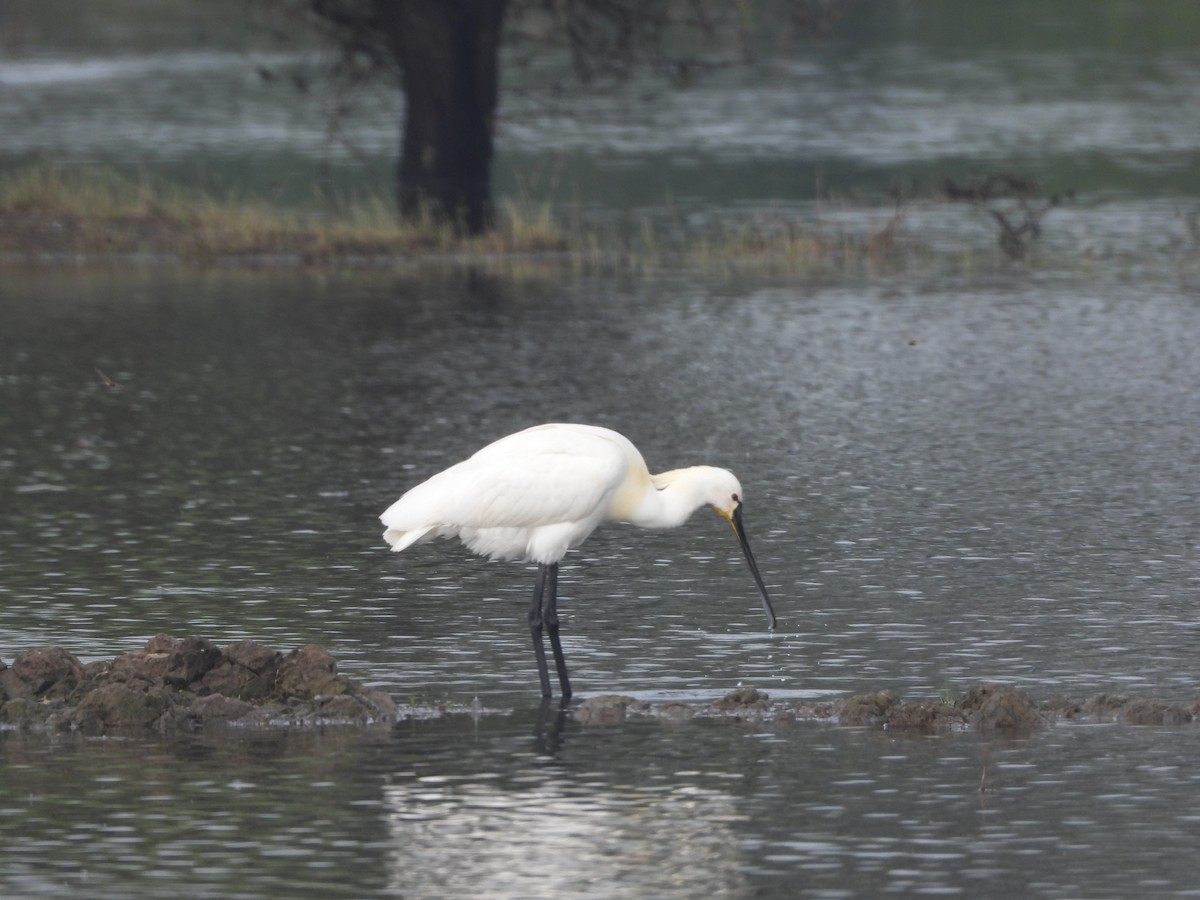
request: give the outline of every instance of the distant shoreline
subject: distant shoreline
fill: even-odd
[[[256,197],[218,196],[149,176],[134,179],[102,167],[72,167],[40,161],[0,175],[0,261],[44,263],[102,261],[263,267],[328,266],[383,266],[421,262],[472,264],[480,262],[558,267],[572,270],[638,272],[657,269],[804,274],[819,272],[849,273],[925,262],[938,256],[917,240],[898,235],[903,212],[884,211],[866,235],[853,235],[830,223],[809,223],[779,214],[766,214],[758,221],[727,226],[716,234],[692,235],[646,221],[632,233],[560,221],[548,205],[503,202],[497,212],[497,227],[483,236],[466,238],[455,235],[450,227],[430,221],[399,221],[390,202],[377,196],[346,201],[325,212],[287,210]],[[958,262],[970,250],[960,248],[954,253]]]
[[[524,271],[641,274],[656,271],[691,271],[713,276],[889,276],[904,272],[978,275],[993,270],[1034,269],[1081,273],[1104,261],[1119,273],[1157,266],[1167,277],[1196,277],[1200,261],[1197,213],[1176,212],[1162,227],[1177,230],[1183,222],[1185,234],[1160,254],[1095,246],[1087,239],[1042,245],[1042,217],[1075,198],[1042,197],[1035,182],[1000,173],[971,184],[948,184],[947,194],[878,208],[858,208],[852,225],[835,215],[806,217],[769,208],[741,213],[698,233],[675,221],[655,221],[649,216],[621,226],[568,221],[547,204],[506,200],[499,204],[495,229],[481,236],[461,237],[446,222],[399,220],[390,200],[377,196],[324,202],[311,209],[286,208],[254,196],[219,196],[149,175],[130,177],[105,167],[73,167],[42,161],[0,173],[0,264],[153,264],[255,268],[381,268],[426,264],[456,266],[485,265]],[[923,235],[924,216],[932,212],[944,218],[937,236]],[[946,239],[946,215],[950,215],[951,235]]]

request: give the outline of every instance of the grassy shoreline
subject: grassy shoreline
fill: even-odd
[[[34,163],[0,176],[0,253],[23,255],[158,255],[199,262],[241,257],[289,257],[312,263],[352,257],[391,257],[474,248],[480,252],[531,251],[561,249],[561,238],[536,216],[516,217],[514,225],[482,238],[462,240],[432,222],[400,223],[388,202],[376,197],[345,202],[329,213],[282,209],[256,197],[218,196],[147,175],[132,179],[105,167],[62,167],[49,163]]]
[[[0,257],[12,259],[158,259],[199,264],[309,265],[384,264],[416,260],[539,259],[576,268],[638,269],[671,264],[726,269],[750,268],[795,271],[845,267],[850,262],[880,262],[896,251],[890,228],[862,238],[792,226],[770,230],[734,226],[717,235],[681,239],[645,221],[640,233],[629,235],[560,221],[547,205],[501,201],[496,230],[481,237],[461,238],[437,222],[399,222],[389,201],[376,197],[346,201],[325,212],[285,209],[256,197],[218,196],[148,175],[131,178],[104,167],[67,167],[41,161],[0,175]]]
[[[947,240],[944,215],[940,232],[926,233],[922,214],[952,209],[947,198],[931,198],[874,209],[830,205],[831,216],[803,219],[770,209],[730,217],[729,223],[692,231],[667,215],[656,221],[648,216],[625,226],[600,225],[557,214],[548,204],[503,198],[498,204],[496,229],[486,235],[464,239],[437,221],[399,221],[390,199],[374,196],[325,201],[303,209],[280,206],[257,196],[213,193],[145,173],[130,177],[107,167],[61,165],[43,160],[0,173],[0,263],[150,263],[288,268],[382,267],[413,264],[486,265],[507,268],[636,273],[687,269],[715,275],[838,276],[923,271],[970,273],[1031,268],[1081,272],[1102,263],[1121,269],[1153,267],[1175,277],[1195,278],[1200,267],[1200,243],[1191,219],[1192,244],[1155,258],[1113,250],[1093,256],[1086,245],[1037,241],[1040,226],[1021,239],[1020,253],[1005,252],[1005,230],[989,229],[1001,211],[980,203],[952,208],[965,228]],[[1053,200],[1038,212],[1038,218],[1058,202]],[[851,218],[840,215],[847,207],[856,214]]]

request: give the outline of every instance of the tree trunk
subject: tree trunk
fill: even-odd
[[[375,0],[375,15],[388,40],[402,72],[406,102],[398,176],[398,204],[402,217],[430,216],[449,222],[462,234],[479,234],[492,226],[491,176],[494,123],[498,90],[498,60],[502,22],[508,0]]]

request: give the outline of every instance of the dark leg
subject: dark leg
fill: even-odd
[[[572,693],[563,652],[559,637],[559,622],[557,614],[557,586],[558,564],[553,562],[548,568],[547,576],[548,598],[544,603],[544,622],[551,646],[561,687],[562,696],[564,700],[570,698]]]
[[[542,638],[543,624],[542,604],[547,575],[547,566],[539,565],[537,579],[533,599],[528,618],[539,675],[543,697],[547,698],[552,697],[544,646]]]
[[[534,734],[534,750],[539,755],[557,758],[562,747],[565,732],[569,700],[563,698],[555,705],[556,709],[552,714],[550,698],[543,698],[538,711]]]

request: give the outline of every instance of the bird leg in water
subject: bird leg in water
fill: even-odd
[[[559,636],[559,621],[557,613],[557,587],[558,563],[554,563],[548,566],[547,579],[549,598],[545,603],[543,619],[550,642],[560,684],[563,700],[569,699],[572,693],[564,656]]]
[[[552,696],[545,650],[542,637],[543,625],[548,633],[564,700],[570,698],[571,692],[565,661],[559,637],[559,624],[557,614],[557,582],[558,564],[539,564],[534,595],[528,618],[536,658],[543,698]]]
[[[542,638],[543,624],[542,603],[546,578],[546,565],[539,564],[533,599],[528,618],[539,675],[543,697],[548,698],[552,695],[550,685],[544,647]]]

